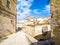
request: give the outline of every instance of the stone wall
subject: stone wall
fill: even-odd
[[[60,43],[60,0],[50,0],[50,3],[51,7],[50,5],[51,9],[51,27],[53,31],[54,38],[56,41],[56,45],[60,45],[59,41]]]
[[[16,0],[0,0],[0,38],[1,36],[6,36],[8,35],[11,34],[17,31],[15,30],[15,22],[17,22],[15,21],[15,17],[16,17]],[[6,6],[9,5],[9,7]],[[8,2],[8,1],[10,1]],[[9,3],[9,4],[8,4]]]

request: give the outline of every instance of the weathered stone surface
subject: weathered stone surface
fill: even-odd
[[[0,45],[30,45],[32,43],[37,42],[37,40],[33,38],[33,37],[28,34],[24,33],[26,32],[20,31],[18,32],[13,34],[9,36],[6,36],[9,38],[5,40],[2,40],[4,41],[0,43]]]
[[[60,43],[60,0],[50,0],[51,10],[52,19],[50,20],[52,20],[51,24],[53,32],[54,37],[53,37],[56,41],[56,45],[60,45],[59,41]],[[53,20],[54,20],[54,21],[53,22]]]
[[[7,0],[0,0],[0,34],[6,36],[15,32],[16,32],[15,27],[15,21],[16,23],[15,19],[16,9],[16,0],[10,0],[12,1],[8,0],[10,3],[8,8],[7,5]]]

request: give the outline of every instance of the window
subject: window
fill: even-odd
[[[1,3],[1,0],[0,1]]]
[[[9,9],[10,5],[10,2],[11,1],[7,0],[7,5],[6,5]]]
[[[13,20],[11,20],[11,23],[14,28],[14,24],[15,25]]]

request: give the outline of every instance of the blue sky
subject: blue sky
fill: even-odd
[[[50,12],[50,2],[47,2],[50,0],[17,0],[17,4],[16,2],[17,6],[16,5],[17,9],[17,20],[19,20],[23,19],[27,16],[42,17],[46,17],[51,15]]]

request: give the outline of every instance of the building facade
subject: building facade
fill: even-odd
[[[56,45],[60,45],[60,0],[50,0],[51,13],[51,27],[53,31],[53,38],[55,39]]]
[[[16,17],[16,0],[0,0],[0,37],[6,36],[15,32],[16,32],[15,29],[15,25],[16,19],[15,21]]]

